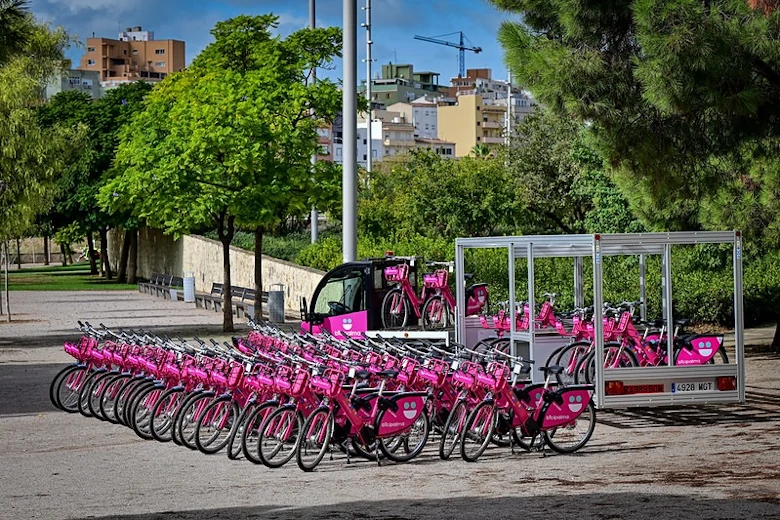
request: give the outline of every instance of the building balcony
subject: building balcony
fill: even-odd
[[[416,142],[412,139],[413,140],[400,140],[384,139],[383,143],[385,147],[397,147],[412,148],[416,146]]]
[[[503,129],[503,124],[498,122],[492,121],[486,121],[482,122],[482,127],[486,129]]]
[[[505,142],[505,138],[501,137],[487,137],[487,136],[482,138],[482,142],[486,144],[504,144]]]

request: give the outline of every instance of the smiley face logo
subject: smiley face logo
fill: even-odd
[[[417,414],[416,410],[417,406],[416,401],[407,401],[403,403],[404,412],[403,410],[404,417],[410,420],[415,418]]]
[[[342,325],[344,330],[349,331],[351,330],[353,326],[351,318],[344,318],[342,321]]]
[[[706,357],[710,356],[713,350],[711,341],[700,341],[698,344],[698,351],[701,356]]]
[[[584,398],[580,395],[575,396],[571,394],[568,399],[568,407],[571,412],[576,413],[580,412],[584,406],[582,402]]]

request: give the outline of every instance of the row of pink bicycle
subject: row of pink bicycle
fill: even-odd
[[[294,459],[302,470],[312,471],[328,453],[343,452],[349,461],[354,458],[407,462],[420,455],[433,434],[438,436],[439,457],[447,459],[457,447],[463,460],[476,461],[489,445],[570,453],[585,447],[596,426],[591,384],[560,386],[556,380],[563,367],[543,367],[547,381],[532,385],[527,376],[534,362],[493,349],[485,352],[423,341],[414,343],[367,337],[342,341],[331,337],[287,333],[269,325],[253,324],[252,332],[229,343],[163,338],[146,332],[120,331],[80,324],[83,335],[77,343],[65,343],[65,349],[77,362],[63,369],[51,382],[51,402],[60,409],[131,427],[139,437],[178,444],[210,454],[225,451],[231,459],[242,457],[275,469]]]

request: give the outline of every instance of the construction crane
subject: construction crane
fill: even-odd
[[[481,47],[474,46],[469,42],[470,46],[464,45],[464,40],[468,41],[463,32],[459,31],[435,37],[428,37],[416,35],[415,34],[414,39],[442,45],[457,48],[459,51],[459,73],[460,77],[465,77],[465,51],[467,50],[477,54],[483,51]],[[459,35],[459,42],[452,42],[440,39],[442,37],[449,36],[452,35]]]

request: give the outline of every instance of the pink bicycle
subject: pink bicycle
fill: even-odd
[[[453,324],[456,301],[448,284],[449,274],[448,269],[438,269],[433,273],[423,275],[423,291],[419,299],[409,279],[409,267],[406,263],[398,265],[385,268],[384,274],[387,281],[397,285],[385,295],[382,306],[382,323],[385,328],[400,328],[409,325],[411,318],[411,312],[414,312],[418,320],[422,319],[422,327],[426,330],[446,328]],[[466,290],[467,303],[466,316],[478,315],[488,304],[487,284],[480,283],[469,286]],[[427,265],[451,265],[451,263],[431,262]],[[473,274],[465,274],[467,280],[472,278]]]

